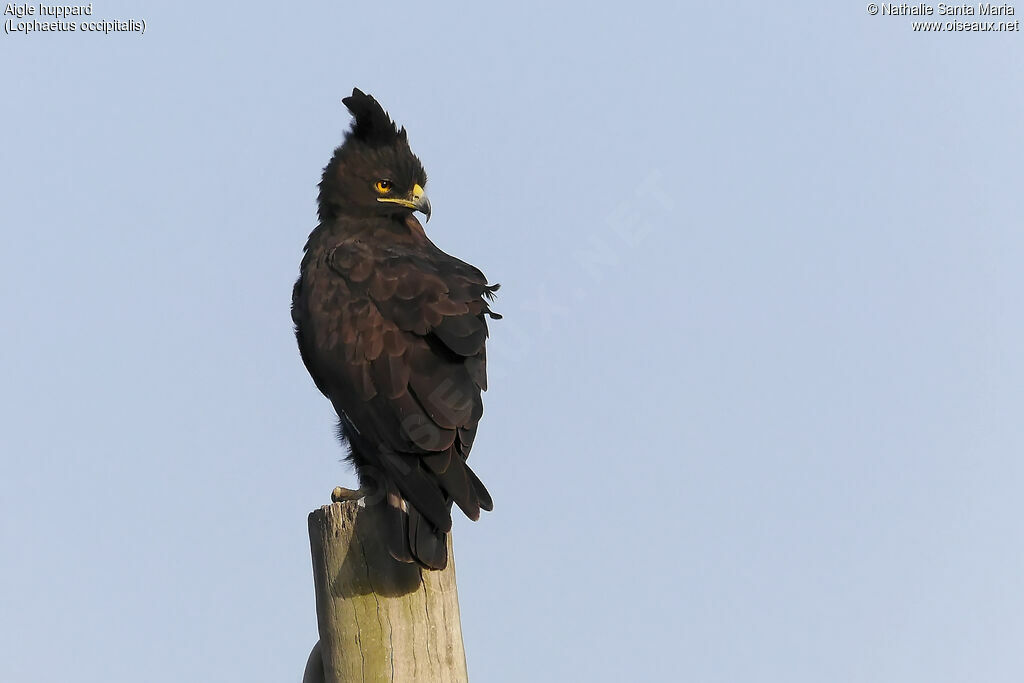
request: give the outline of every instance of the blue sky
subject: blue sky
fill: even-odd
[[[315,223],[315,185],[350,120],[339,101],[355,85],[375,95],[403,126],[429,174],[433,241],[502,283],[488,354],[492,381],[472,465],[495,497],[495,510],[476,523],[457,518],[454,533],[469,674],[477,681],[1019,681],[1024,671],[1024,514],[1022,317],[1022,46],[1019,33],[914,33],[907,17],[870,16],[862,3],[600,4],[382,5],[253,3],[136,5],[94,2],[96,16],[146,19],[145,35],[0,35],[5,112],[0,177],[4,214],[0,266],[4,392],[0,393],[0,681],[69,681],[297,680],[317,635],[305,515],[354,477],[339,461],[332,410],[310,381],[295,348],[288,309],[303,242]]]

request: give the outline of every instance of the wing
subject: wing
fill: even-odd
[[[498,317],[489,310],[488,299],[493,291],[480,271],[431,245],[379,247],[355,239],[334,247],[323,255],[324,268],[308,296],[303,296],[313,338],[305,339],[305,326],[297,323],[303,355],[318,386],[349,419],[362,438],[381,454],[404,495],[441,531],[451,527],[446,500],[453,500],[471,519],[478,519],[480,509],[492,509],[491,497],[466,463],[483,409],[481,393],[486,387],[486,316]]]

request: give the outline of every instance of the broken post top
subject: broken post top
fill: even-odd
[[[448,568],[439,571],[423,570],[417,565],[394,561],[378,530],[384,506],[363,506],[354,500],[323,506],[308,515],[321,653],[326,683],[349,683],[353,681],[414,681],[428,683],[466,683],[467,679],[450,534],[448,540]]]

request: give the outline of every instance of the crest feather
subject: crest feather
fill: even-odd
[[[352,114],[354,118],[351,131],[347,134],[347,138],[358,140],[372,146],[392,145],[395,141],[406,137],[404,128],[400,131],[384,109],[373,97],[362,92],[359,88],[354,88],[351,96],[344,98],[342,101]]]

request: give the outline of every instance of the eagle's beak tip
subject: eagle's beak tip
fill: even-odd
[[[422,187],[418,184],[415,184],[413,191],[413,199],[415,210],[419,211],[426,216],[425,222],[429,222],[431,214],[431,207],[430,202]]]

